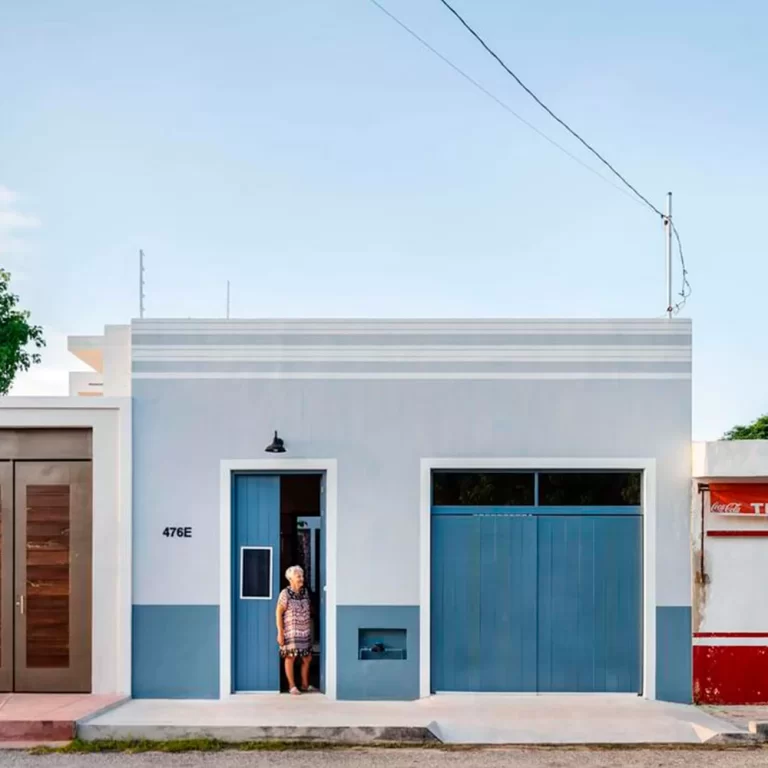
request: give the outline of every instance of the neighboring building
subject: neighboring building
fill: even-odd
[[[726,441],[694,444],[692,528],[694,584],[693,615],[694,647],[694,697],[697,702],[707,704],[768,704],[768,605],[764,591],[768,576],[768,441]]]
[[[129,669],[133,696],[215,698],[241,691],[275,691],[281,688],[273,609],[287,564],[304,563],[317,598],[316,684],[339,699],[412,699],[438,691],[621,692],[674,701],[691,700],[691,325],[687,320],[657,320],[295,320],[251,321],[149,320],[107,329],[104,337],[72,339],[71,349],[102,374],[103,401],[117,402],[132,421],[132,451],[120,455],[121,478],[132,477],[132,516],[125,521],[125,505],[109,512],[131,534],[94,576],[94,596],[103,577],[119,583],[115,650],[121,670]],[[0,427],[11,426],[17,407],[5,400],[0,409]],[[73,380],[73,393],[93,394],[100,382]],[[99,399],[60,398],[64,410]],[[276,432],[287,452],[265,453]],[[37,410],[38,425],[48,427],[46,410]],[[130,640],[124,635],[127,611],[132,612]],[[93,466],[97,472],[100,448],[94,439]],[[94,500],[94,537],[100,513]],[[94,639],[100,614],[94,603]]]

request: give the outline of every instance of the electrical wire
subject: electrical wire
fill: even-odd
[[[584,168],[638,204],[645,205],[665,222],[669,221],[676,241],[682,272],[682,285],[679,294],[681,300],[670,309],[671,313],[678,314],[686,304],[692,292],[682,246],[682,242],[677,228],[671,218],[669,218],[634,186],[601,154],[555,113],[519,78],[455,9],[445,0],[439,0],[466,29],[531,98],[607,167],[633,194],[629,193],[579,158],[517,113],[511,107],[446,57],[392,13],[377,0],[368,0],[376,7],[427,49],[472,85],[514,117]]]
[[[601,154],[583,138],[540,99],[484,40],[447,0],[439,0],[442,4],[480,44],[493,58],[517,83],[531,98],[596,157],[644,203],[666,223],[667,217],[634,186]],[[670,217],[669,222],[677,242],[682,272],[682,286],[679,294],[681,301],[669,310],[676,314],[684,307],[692,291],[684,258],[681,240],[678,231]]]
[[[557,115],[523,82],[488,45],[483,39],[446,0],[439,0],[459,21],[482,46],[500,65],[544,110],[592,153],[638,197],[652,210],[664,219],[664,214],[644,196],[606,159],[563,120]]]
[[[638,199],[575,155],[512,109],[509,105],[486,88],[444,55],[376,0],[368,0],[375,6],[428,50],[473,86],[518,120],[579,165],[621,193],[634,202],[643,205]]]
[[[688,272],[684,256],[682,244],[677,228],[672,221],[672,230],[677,243],[679,256],[681,262],[682,274],[682,287],[679,294],[681,301],[674,305],[673,310],[674,314],[678,314],[682,310],[691,294],[692,290],[688,277]]]

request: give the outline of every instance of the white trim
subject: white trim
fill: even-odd
[[[664,319],[620,319],[592,320],[584,319],[536,320],[504,319],[487,320],[447,319],[406,319],[402,320],[384,319],[359,320],[341,319],[225,320],[221,319],[193,320],[164,319],[146,320],[132,320],[133,333],[147,335],[216,333],[229,335],[278,333],[288,335],[298,334],[315,335],[380,335],[401,334],[405,335],[430,333],[443,334],[505,334],[632,335],[682,335],[690,332],[691,320],[682,318]]]
[[[396,372],[345,372],[341,371],[323,372],[253,371],[217,372],[189,371],[166,371],[164,372],[132,372],[133,379],[267,379],[287,380],[292,379],[311,380],[315,379],[332,380],[639,380],[691,380],[691,372],[547,372],[414,372],[410,371]]]
[[[224,699],[232,696],[231,663],[232,652],[231,619],[231,502],[231,477],[233,472],[321,471],[325,473],[326,498],[325,503],[325,577],[326,581],[325,644],[323,651],[325,667],[325,694],[327,699],[336,700],[337,691],[336,649],[337,561],[337,518],[338,476],[336,459],[246,459],[224,460],[220,461],[220,613],[220,698]]]
[[[273,546],[240,546],[240,599],[247,600],[267,600],[269,601],[273,599],[274,558]],[[269,592],[268,596],[259,597],[257,596],[247,596],[243,594],[244,554],[245,550],[254,550],[267,551],[270,553],[269,572]]]
[[[768,637],[693,637],[693,646],[717,646],[740,647],[764,647],[768,648]]]
[[[91,691],[95,694],[131,694],[132,542],[132,463],[131,398],[11,397],[0,398],[0,428],[92,428],[93,450],[92,631],[92,666]]]
[[[656,459],[593,458],[517,458],[482,458],[422,458],[420,477],[420,697],[430,697],[431,635],[431,477],[433,470],[446,469],[579,469],[600,470],[625,469],[643,471],[643,518],[644,536],[643,559],[644,592],[643,599],[643,696],[648,699],[656,699]]]
[[[137,345],[133,352],[133,361],[238,362],[242,361],[293,362],[311,361],[316,362],[341,361],[368,362],[386,361],[395,362],[427,361],[450,362],[482,362],[515,361],[533,362],[586,361],[647,362],[687,362],[691,360],[691,345],[620,346],[614,345],[422,345],[259,345],[235,345]]]
[[[66,411],[77,411],[86,410],[98,411],[120,409],[130,407],[131,397],[109,397],[89,398],[52,396],[40,397],[8,396],[0,398],[0,410],[23,410],[38,409]],[[4,421],[1,426],[6,426]]]

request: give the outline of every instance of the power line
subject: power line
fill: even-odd
[[[541,100],[501,58],[457,11],[447,0],[439,0],[444,5],[462,25],[531,98],[595,156],[643,202],[664,221],[666,216],[617,170],[613,165]],[[688,277],[688,273],[684,257],[681,239],[674,223],[670,217],[669,222],[677,243],[682,273],[682,286],[679,295],[682,300],[673,308],[675,315],[684,307],[692,291]]]
[[[482,38],[446,0],[439,0],[457,19],[510,76],[557,122],[562,126],[607,167],[633,194],[604,176],[517,113],[507,104],[446,57],[376,0],[369,1],[422,45],[472,85],[514,117],[584,168],[638,204],[643,204],[666,222],[668,218],[633,185],[601,154],[555,113],[516,75]],[[679,294],[681,300],[672,309],[676,315],[685,305],[692,292],[684,257],[681,239],[676,226],[670,216],[669,221],[677,244],[682,272],[682,285]]]
[[[398,18],[376,0],[369,1],[422,45],[472,85],[502,108],[553,146],[588,171],[630,199],[642,205],[634,196],[586,163],[517,113],[511,107],[454,63]]]
[[[554,119],[589,150],[593,154],[636,195],[652,210],[663,219],[665,215],[644,196],[609,162],[605,158],[553,111],[521,80],[489,46],[483,39],[446,0],[439,0],[459,21],[482,46],[517,83]]]
[[[679,295],[682,299],[674,307],[674,313],[678,314],[686,304],[692,292],[692,288],[688,279],[688,272],[684,256],[682,244],[677,228],[672,221],[672,231],[675,237],[677,243],[679,256],[681,262],[682,274],[682,286]]]

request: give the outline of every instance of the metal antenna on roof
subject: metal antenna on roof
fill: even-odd
[[[139,315],[140,319],[144,319],[144,301],[145,297],[144,288],[145,284],[144,277],[145,268],[144,267],[144,252],[140,248],[139,253],[139,296],[140,310]]]
[[[226,318],[229,319],[230,317],[230,282],[231,281],[227,280],[227,286],[226,309]]]
[[[673,318],[674,308],[672,298],[672,265],[673,251],[672,238],[673,234],[672,211],[672,193],[668,192],[666,202],[666,209],[663,221],[665,236],[665,270],[666,274],[667,314],[669,318]]]

